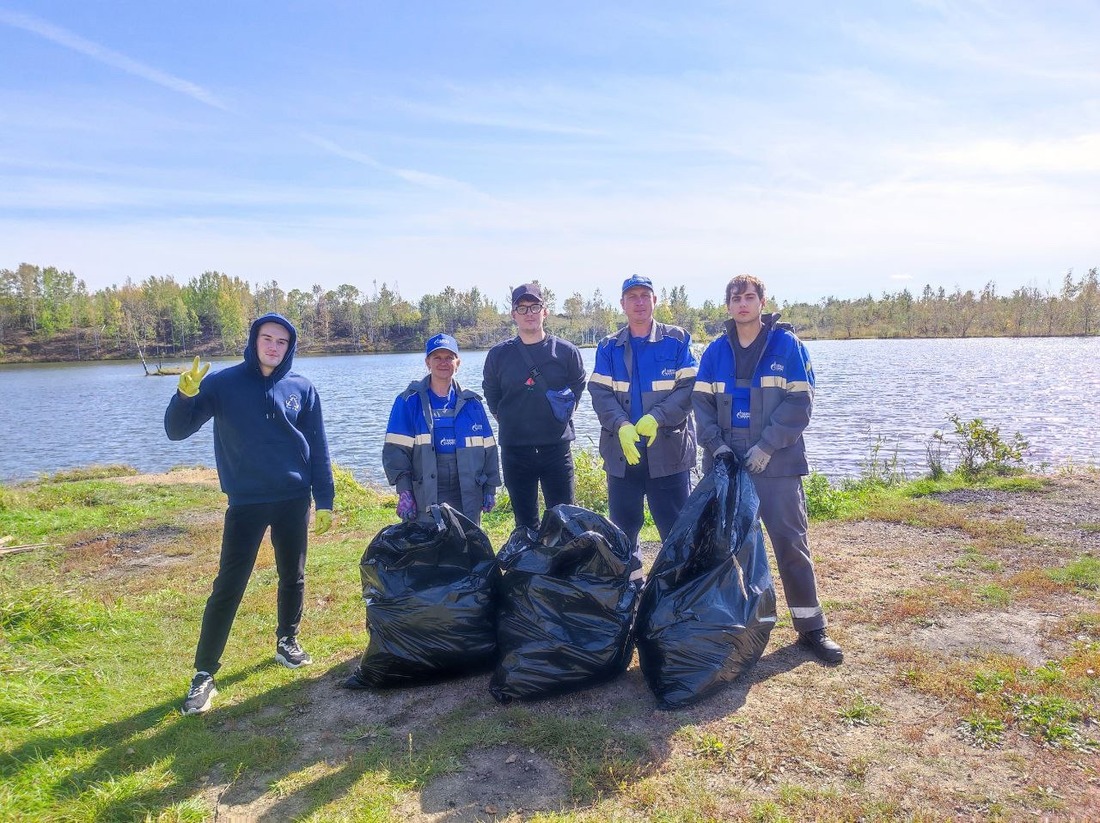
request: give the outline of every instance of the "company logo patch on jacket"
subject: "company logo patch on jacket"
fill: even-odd
[[[784,364],[778,361],[774,361],[769,368],[774,372],[784,372]]]
[[[301,407],[300,399],[297,394],[291,394],[285,399],[285,408],[295,411],[299,411]]]
[[[475,432],[479,432],[483,430],[482,424],[478,423],[473,423],[471,426],[471,431]]]

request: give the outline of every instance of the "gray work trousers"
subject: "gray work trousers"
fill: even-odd
[[[801,476],[767,477],[750,474],[760,499],[759,513],[773,550],[795,631],[802,633],[825,627],[827,623],[818,599],[816,577],[808,542],[808,525],[804,492]]]
[[[808,520],[804,490],[801,476],[768,477],[749,473],[760,499],[759,514],[771,544],[795,631],[801,633],[823,628],[828,624],[818,598],[816,577],[808,541]],[[747,450],[747,445],[735,442],[731,447],[742,457]]]

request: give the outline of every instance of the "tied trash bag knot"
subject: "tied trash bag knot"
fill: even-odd
[[[429,506],[425,517],[385,527],[375,536],[361,558],[360,569],[369,640],[356,671],[344,684],[348,689],[413,685],[452,676],[472,674],[490,669],[496,660],[496,589],[500,574],[489,538],[476,524],[446,504]]]
[[[497,557],[501,568],[498,620],[499,661],[490,681],[490,693],[502,703],[517,699],[535,699],[585,688],[612,679],[625,671],[633,654],[632,629],[638,592],[630,577],[641,567],[622,531],[603,516],[581,507],[561,504],[546,512],[539,530],[517,527]]]

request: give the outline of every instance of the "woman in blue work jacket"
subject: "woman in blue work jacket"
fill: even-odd
[[[481,515],[494,509],[496,488],[501,484],[498,447],[480,396],[460,386],[455,377],[460,364],[458,344],[452,335],[438,334],[427,340],[425,362],[430,374],[412,384],[394,400],[383,447],[383,465],[389,482],[397,488],[399,497],[397,513],[404,520],[414,520],[433,504],[446,503],[479,525]]]

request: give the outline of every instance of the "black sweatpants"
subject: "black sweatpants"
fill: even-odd
[[[219,570],[205,608],[195,659],[195,670],[216,673],[238,608],[253,570],[263,536],[269,526],[279,580],[277,596],[278,627],[276,637],[296,636],[302,618],[310,497],[267,503],[230,506],[225,513]]]

